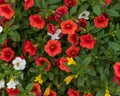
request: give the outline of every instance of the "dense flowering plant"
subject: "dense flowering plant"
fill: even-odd
[[[120,16],[120,0],[0,0],[0,96],[120,96],[120,32],[120,24],[119,20]]]

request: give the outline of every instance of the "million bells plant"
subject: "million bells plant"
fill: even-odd
[[[120,96],[120,32],[120,0],[0,0],[0,96]]]

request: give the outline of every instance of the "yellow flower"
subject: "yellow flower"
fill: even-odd
[[[106,91],[105,96],[111,96],[108,89],[106,89]]]
[[[35,79],[34,82],[37,82],[41,84],[43,83],[42,76],[42,74],[38,75]]]
[[[77,64],[72,57],[66,59],[68,59],[68,65],[77,65]]]
[[[71,80],[75,78],[75,75],[69,75],[71,76],[67,76],[64,80],[64,83],[65,81],[67,85],[68,84],[72,81]]]
[[[50,86],[50,84],[45,90],[44,95],[42,96],[48,96],[50,93],[50,89],[51,91]]]

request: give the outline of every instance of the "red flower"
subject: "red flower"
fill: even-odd
[[[2,16],[6,18],[7,19],[11,19],[14,15],[14,11],[9,4],[4,4],[0,5],[0,16]]]
[[[57,14],[55,15],[55,19],[57,22],[61,22],[61,15]]]
[[[49,56],[54,56],[61,53],[62,49],[61,46],[61,42],[57,40],[49,40],[45,46],[44,49],[46,53],[48,53]]]
[[[68,7],[66,6],[61,6],[59,7],[55,10],[56,15],[57,14],[62,15],[66,15],[68,12]]]
[[[67,20],[62,22],[61,21],[60,27],[61,25],[62,33],[65,34],[73,34],[77,28],[77,24],[75,23],[71,20]]]
[[[43,29],[45,24],[45,20],[41,18],[41,16],[37,14],[33,14],[35,15],[32,15],[29,17],[30,25],[35,28],[39,29]]]
[[[110,5],[111,1],[112,0],[107,0],[105,1],[107,5]]]
[[[44,66],[42,65],[47,64],[47,66],[45,70],[48,71],[50,70],[51,64],[48,59],[47,59],[44,57],[40,57],[35,59],[35,63],[39,66]]]
[[[64,0],[64,2],[68,7],[72,7],[76,5],[77,4],[77,0]]]
[[[13,88],[10,89],[6,88],[7,93],[8,95],[12,95],[16,96],[20,93],[19,92],[18,88],[13,89]]]
[[[48,23],[50,24],[47,24],[47,29],[49,33],[54,34],[56,32],[56,28],[52,23]]]
[[[69,88],[68,93],[67,91],[68,96],[79,96],[79,92],[71,88]]]
[[[87,23],[86,19],[82,18],[80,19],[78,19],[78,23],[80,27],[85,28],[87,24]]]
[[[89,93],[87,94],[83,94],[83,96],[93,96],[93,94]]]
[[[31,56],[35,55],[36,51],[36,48],[31,41],[28,40],[24,42],[24,45],[23,50],[25,56],[27,51]]]
[[[67,37],[68,42],[72,43],[73,45],[77,45],[78,43],[78,34],[74,33],[72,34],[68,34],[68,39]]]
[[[114,73],[119,79],[120,77],[120,62],[116,62],[113,67],[114,69]]]
[[[81,47],[89,49],[93,49],[96,42],[96,40],[94,40],[91,34],[85,34],[87,35],[82,35],[80,38],[80,42],[81,40],[80,45]]]
[[[108,25],[109,18],[105,18],[107,17],[103,14],[94,18],[94,23],[96,28],[106,28]]]
[[[34,95],[36,96],[42,96],[41,88],[39,84],[38,83],[34,83],[32,87],[32,88],[31,92],[36,94]]]
[[[46,96],[57,96],[57,93],[55,91],[51,90],[50,89],[50,94]]]
[[[28,10],[30,8],[34,6],[34,0],[24,0],[24,10]]]
[[[70,69],[64,64],[68,62],[68,59],[64,57],[62,57],[59,62],[59,68],[64,71],[68,73],[70,72]]]
[[[3,48],[0,52],[0,59],[4,61],[9,62],[13,59],[14,55],[14,51],[9,47],[5,47],[7,48]]]
[[[118,81],[117,82],[119,87],[120,85],[120,78],[119,78],[116,76],[114,76],[113,81],[112,82]]]
[[[4,3],[5,0],[0,0],[0,4]]]
[[[73,46],[69,47],[66,51],[66,54],[70,57],[71,57],[75,58],[78,54],[80,50],[80,48]]]
[[[52,16],[48,16],[48,20],[50,21],[54,21],[55,19],[55,15],[50,15]]]

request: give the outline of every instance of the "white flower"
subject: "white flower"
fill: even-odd
[[[50,34],[48,31],[48,35],[50,35],[52,40],[59,39],[61,38],[59,36],[61,32],[61,29],[57,29],[55,33],[56,34]]]
[[[21,57],[16,57],[12,62],[13,65],[15,70],[23,70],[25,67],[26,63],[25,59],[19,58]]]
[[[1,27],[0,25],[0,33],[2,33],[3,29],[2,25]]]
[[[0,89],[6,86],[4,86],[5,84],[5,82],[3,78],[1,81],[0,79]]]
[[[89,11],[86,11],[85,9],[85,11],[81,13],[78,17],[78,19],[83,18],[87,20],[89,19],[89,15],[90,15]]]
[[[15,78],[11,78],[9,82],[7,84],[7,88],[10,89],[12,88],[15,89],[17,84],[14,79]]]

